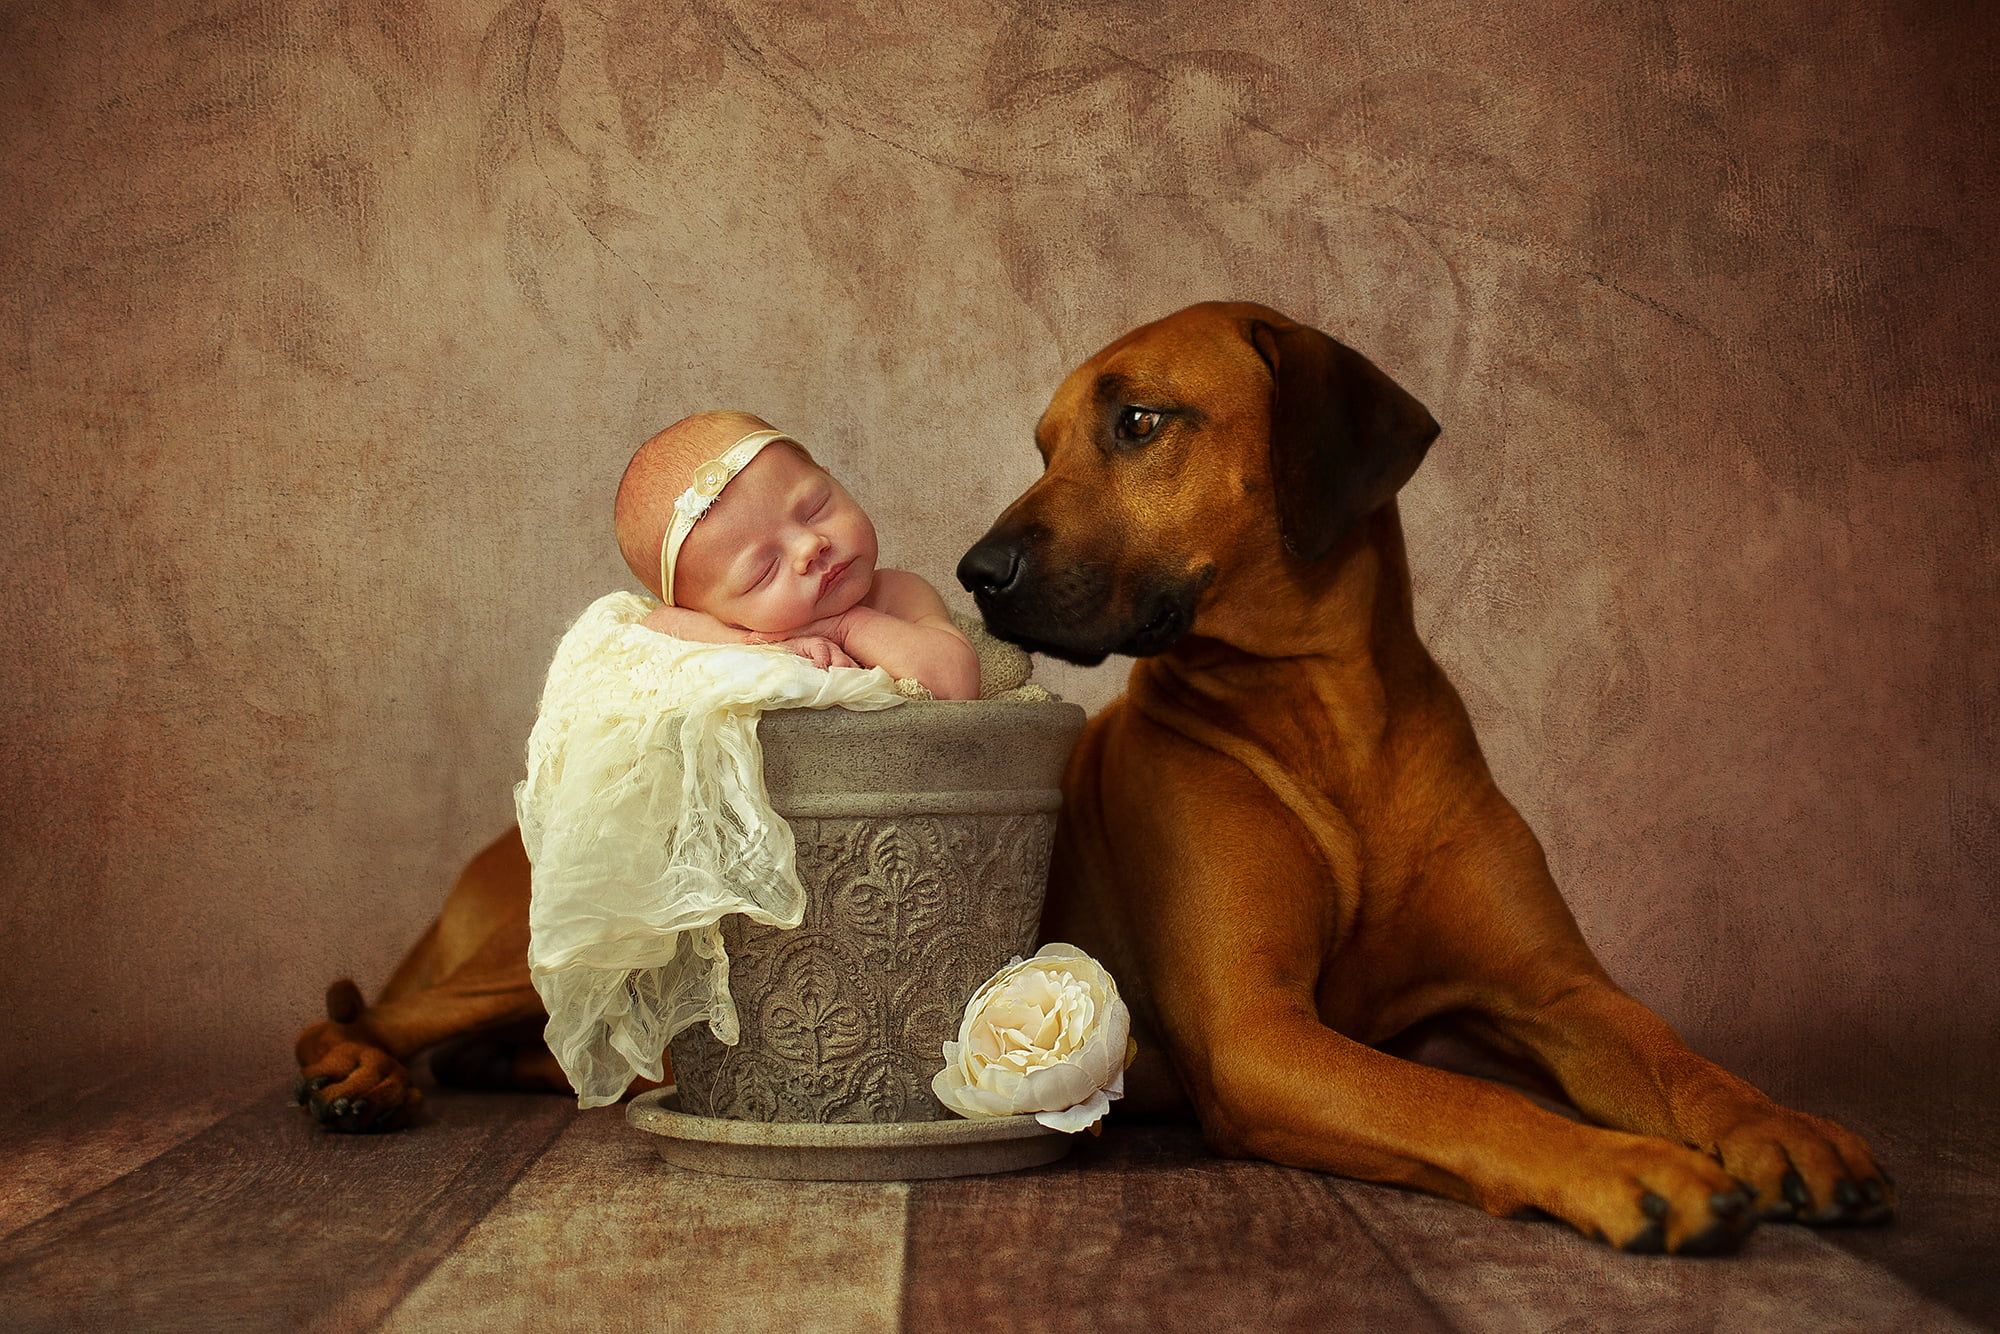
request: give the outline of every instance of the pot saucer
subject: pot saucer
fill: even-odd
[[[1044,1127],[1031,1114],[1001,1118],[882,1123],[761,1122],[699,1116],[678,1110],[677,1089],[669,1086],[635,1096],[626,1106],[627,1123],[653,1136],[660,1156],[675,1166],[712,1174],[792,1180],[912,1180],[1005,1172],[1048,1164],[1069,1153],[1075,1136]]]

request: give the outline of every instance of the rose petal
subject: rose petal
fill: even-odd
[[[1087,1100],[1100,1089],[1100,1081],[1088,1071],[1071,1062],[1062,1062],[1031,1073],[1024,1078],[1024,1088],[1014,1104],[1022,1111],[1059,1111]]]
[[[1074,1133],[1087,1129],[1103,1117],[1109,1110],[1109,1099],[1101,1092],[1089,1100],[1074,1107],[1058,1111],[1045,1111],[1036,1113],[1036,1119],[1039,1123],[1052,1129],[1069,1133]]]
[[[1108,1083],[1119,1068],[1114,1052],[1122,1054],[1122,1042],[1118,1048],[1111,1047],[1111,1041],[1117,1034],[1107,1032],[1101,1024],[1079,1048],[1067,1054],[1066,1060],[1080,1069],[1087,1075],[1093,1088],[1101,1087]]]
[[[1064,1017],[1060,1012],[1052,1011],[1043,1018],[1042,1023],[1031,1036],[1030,1040],[1033,1046],[1040,1050],[1052,1050],[1061,1038],[1066,1026]]]
[[[1011,1100],[992,1091],[975,1086],[968,1086],[958,1092],[958,1103],[968,1116],[1000,1117],[1018,1114],[1020,1110]]]
[[[963,1116],[973,1114],[966,1110],[962,1095],[966,1086],[956,1075],[955,1067],[948,1067],[933,1077],[932,1084],[933,1093],[945,1107]]]

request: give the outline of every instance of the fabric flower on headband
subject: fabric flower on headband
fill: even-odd
[[[713,503],[720,490],[705,495],[691,489],[684,492],[675,500],[674,507],[677,514],[689,522],[699,519]]]
[[[942,1044],[946,1065],[932,1080],[933,1092],[947,1108],[967,1118],[998,1117],[1032,1113],[1044,1126],[1071,1133],[1090,1128],[1095,1133],[1112,1100],[1123,1096],[1125,1070],[1136,1055],[1128,1011],[1110,974],[1080,949],[1059,943],[1046,945],[1031,958],[1017,957],[976,990],[968,1003],[957,1041]]]
[[[693,488],[700,496],[711,498],[718,495],[733,475],[730,465],[722,459],[713,459],[702,465],[694,475]]]
[[[735,474],[725,459],[713,459],[704,464],[695,472],[691,486],[676,499],[674,509],[691,522],[703,516]]]

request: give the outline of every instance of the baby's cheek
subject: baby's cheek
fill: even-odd
[[[877,547],[877,536],[871,523],[864,514],[856,508],[852,522],[847,525],[845,545],[850,552],[872,559]]]
[[[760,600],[751,615],[755,618],[758,628],[768,633],[778,634],[792,631],[810,620],[810,604],[800,594],[774,595]]]
[[[770,629],[768,618],[759,614],[760,610],[754,602],[746,599],[735,599],[719,607],[714,613],[727,623],[749,630],[764,632]]]

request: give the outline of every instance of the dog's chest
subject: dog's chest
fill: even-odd
[[[1179,724],[1208,746],[1234,758],[1251,771],[1271,800],[1284,808],[1308,836],[1328,876],[1327,891],[1338,897],[1338,940],[1369,929],[1371,913],[1395,904],[1420,875],[1427,851],[1469,789],[1465,765],[1454,761],[1449,720],[1436,718],[1428,700],[1392,696],[1379,677],[1367,672],[1297,680],[1281,691],[1244,689],[1202,701],[1208,708],[1181,710]]]

